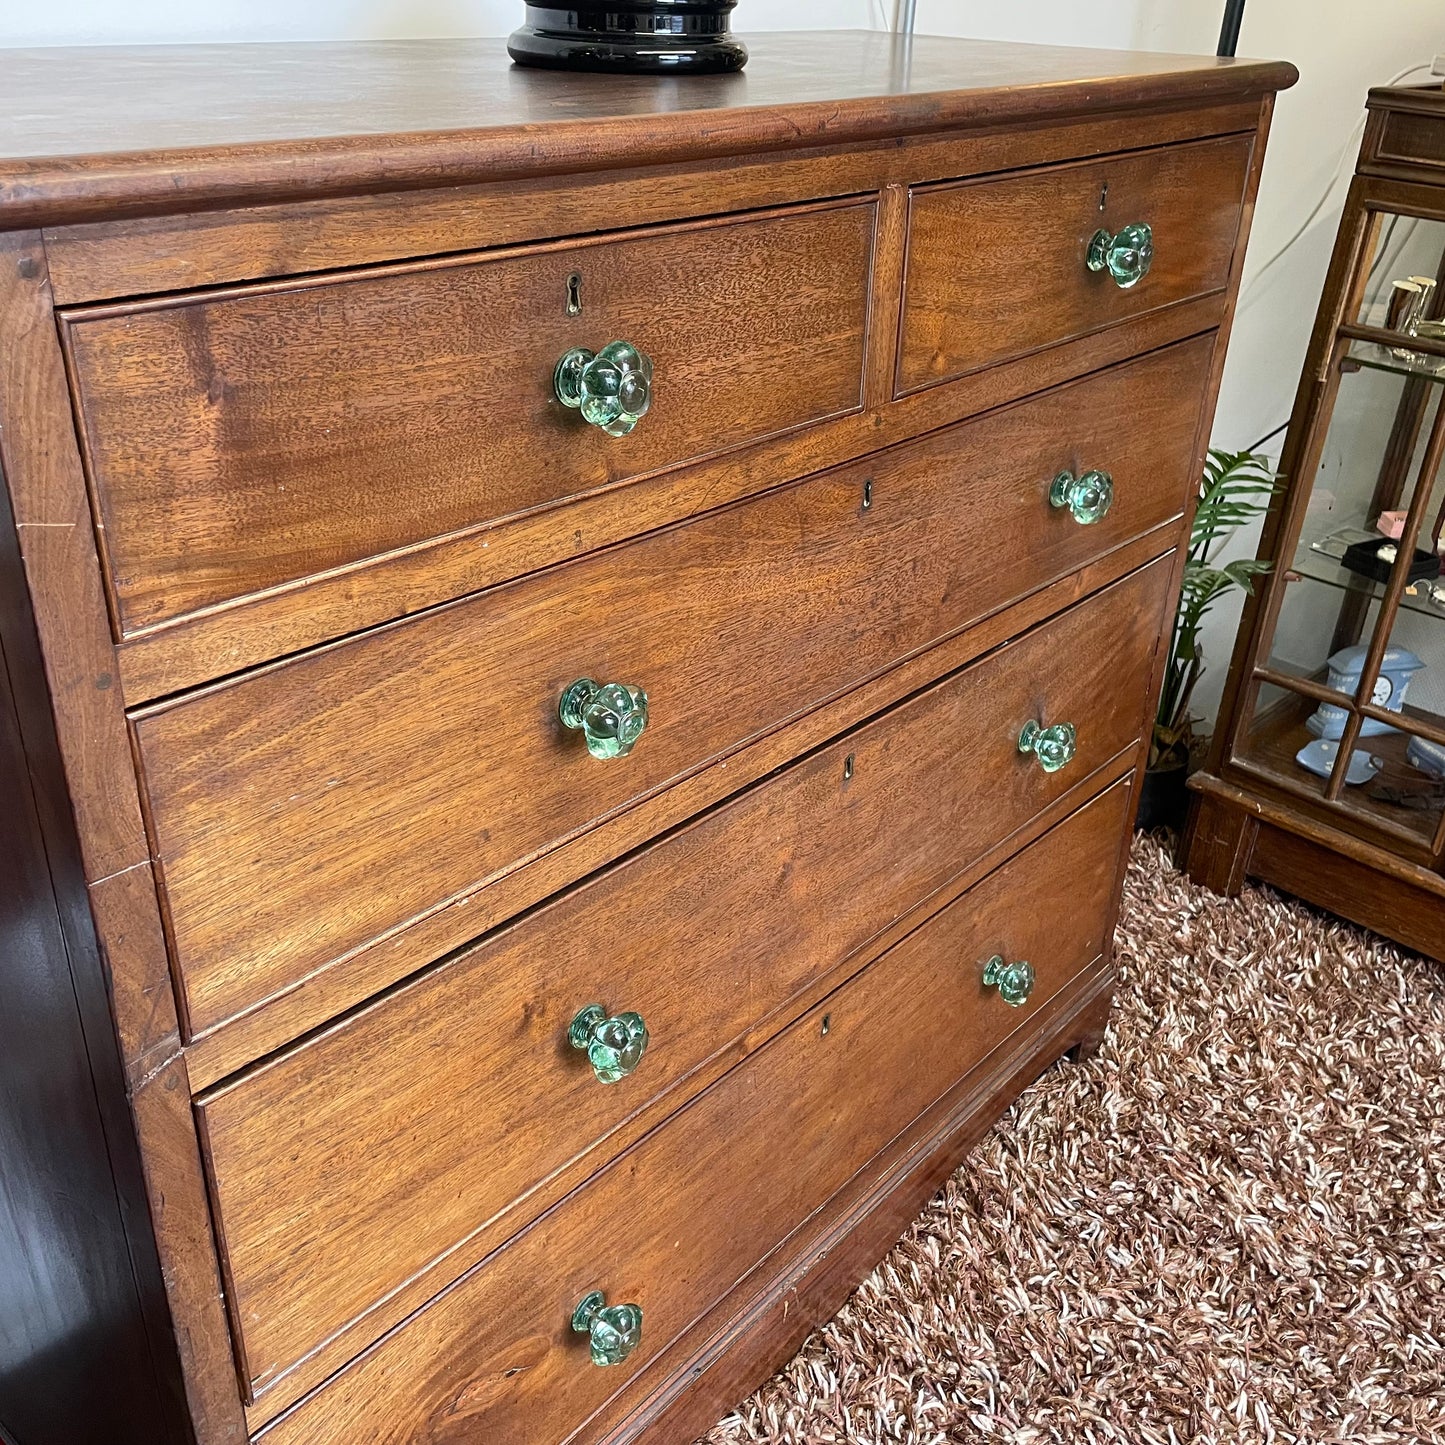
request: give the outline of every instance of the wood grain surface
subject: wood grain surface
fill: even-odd
[[[894,948],[698,1099],[261,1437],[271,1445],[396,1445],[417,1440],[523,1442],[563,1439],[903,1130],[1102,951],[1126,795],[1117,789],[1073,817]],[[644,1308],[643,1344],[621,1367],[599,1371],[567,1324],[574,1306],[592,1288]],[[1039,980],[1027,1006],[1012,1010],[981,983],[983,962],[994,952],[1033,961]]]
[[[939,640],[1003,603],[1174,517],[1184,504],[1209,341],[1202,338],[1057,392],[500,590],[143,713],[134,724],[190,1029],[208,1028],[461,893],[497,876]],[[599,763],[555,717],[561,691],[581,676],[642,686],[652,699],[649,730],[629,758]],[[1062,466],[1106,465],[1114,475],[1118,501],[1104,522],[1085,528],[1047,504],[1050,481]]]
[[[1110,989],[1109,939],[1147,702],[1236,288],[1271,92],[1296,78],[1290,65],[818,32],[761,38],[740,77],[627,79],[512,70],[498,41],[0,51],[0,460],[39,648],[16,708],[26,739],[53,731],[58,756],[35,800],[63,877],[66,939],[96,930],[81,1004],[91,1069],[119,1049],[95,1088],[151,1349],[199,1445],[690,1439],[823,1318],[1034,1071],[1100,1034]],[[557,354],[628,337],[659,361],[656,409],[626,443],[595,438],[545,400]],[[1149,281],[1095,309],[1072,291],[1084,224],[1139,197],[1169,204]],[[653,722],[629,760],[600,764],[555,719],[557,694],[583,673],[647,687]],[[576,1006],[594,1001],[647,1014],[655,1041],[634,1079],[603,1087],[558,1039]],[[592,1286],[647,1309],[643,1351],[620,1371],[595,1371],[566,1317]],[[1080,724],[1081,757],[1055,778],[1015,751],[1022,713]],[[1046,503],[1056,471],[1109,469],[1115,510],[1087,529]],[[979,987],[991,952],[1032,957],[1040,988],[1017,1013]],[[992,266],[1011,224],[1033,287]],[[565,314],[570,273],[581,273],[581,315]]]
[[[1244,135],[1043,170],[996,180],[920,189],[913,196],[897,383],[900,393],[914,390],[1226,286],[1235,246],[1254,136]],[[1085,261],[1090,239],[1101,228],[1112,233],[1134,222],[1148,222],[1154,233],[1154,261],[1146,277],[1124,290],[1105,273],[1088,271]]]
[[[445,1282],[464,1241],[469,1255],[517,1227],[516,1209],[535,1186],[589,1150],[605,1161],[607,1137],[643,1104],[676,1087],[837,964],[1137,738],[1140,699],[1118,681],[1149,673],[1169,567],[1158,563],[1070,611],[354,1018],[201,1102],[200,1112],[228,1262],[228,1291],[256,1389],[429,1267]],[[578,1010],[600,1000],[612,1011],[641,1010],[652,1038],[636,1075],[603,1087],[565,1036]],[[1081,751],[1069,767],[1049,775],[1015,746],[1021,723],[1038,716],[1077,724]],[[343,1343],[350,1353],[388,1321],[386,1310]]]
[[[169,1310],[192,1424],[203,1445],[239,1445],[245,1434],[187,1078],[138,788],[116,676],[94,539],[39,234],[13,231],[0,236],[0,469],[9,497],[14,539],[30,594],[30,618],[40,648],[45,680],[30,680],[17,700],[24,713],[50,712],[63,776],[47,812],[60,829],[75,827],[80,867],[106,976],[102,981],[125,1075],[121,1099],[106,1090],[105,1113],[119,1109],[139,1144],[148,1215],[134,1225],[152,1230],[166,1299],[152,1307]],[[72,961],[81,968],[92,923],[83,900],[71,925]],[[46,849],[58,877],[64,865],[63,847],[53,836]],[[122,1170],[126,1147],[116,1147],[116,1169]],[[156,1359],[162,1364],[171,1347],[166,1341]],[[96,1046],[97,1070],[108,1053]],[[149,1251],[137,1248],[138,1268]]]
[[[1179,341],[1211,332],[1226,312],[1226,294],[1216,293],[917,392],[883,406],[857,411],[677,469],[599,489],[558,509],[542,509],[485,527],[469,529],[177,621],[126,639],[115,649],[127,705],[133,708],[481,590],[770,489],[786,480],[825,470]],[[897,326],[872,332],[892,353]]]
[[[122,633],[547,504],[860,408],[875,206],[864,202],[478,258],[462,258],[69,316],[66,325],[107,569]],[[623,339],[636,344],[655,364],[653,408],[630,436],[613,439],[556,400],[552,374],[563,353]],[[569,315],[569,277],[576,275],[581,315]]]
[[[720,188],[716,163],[688,161],[566,176],[489,180],[439,189],[371,192],[335,198],[47,227],[45,240],[57,302],[70,304],[307,273],[652,224],[876,191],[886,186],[952,179],[1134,149],[1144,129],[1152,146],[1254,129],[1260,101],[1246,99],[1186,108],[1164,104],[1150,110],[979,127],[848,145],[813,146],[735,157],[727,165],[727,188]]]
[[[751,63],[737,76],[688,78],[575,75],[514,69],[500,40],[81,48],[0,52],[0,204],[13,224],[186,210],[229,203],[456,184],[471,180],[604,169],[824,143],[850,143],[958,126],[1253,96],[1292,84],[1297,74],[1289,64],[919,37],[897,48],[888,35],[861,31],[750,36]]]

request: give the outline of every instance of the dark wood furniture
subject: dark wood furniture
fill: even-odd
[[[205,1444],[686,1439],[703,1430],[830,1313],[1019,1089],[1064,1052],[1097,1043],[1110,1005],[1110,943],[1143,744],[1240,270],[1273,97],[1290,66],[851,34],[763,38],[744,77],[655,82],[508,70],[501,43],[18,52],[0,57],[0,448],[19,558],[14,617],[46,680],[16,674],[58,840],[60,908],[102,953],[110,1016],[91,1061],[103,1114],[126,1125],[115,1153],[131,1277],[149,1334],[155,1412],[182,1382],[178,1428]],[[585,375],[592,420],[626,431],[651,357],[652,408],[622,437],[579,416],[577,348],[626,340]],[[577,710],[577,680],[623,685]],[[75,1071],[57,1046],[28,1069]],[[131,1438],[101,1419],[86,1439]]]
[[[1372,90],[1366,132],[1344,212],[1280,465],[1287,486],[1272,512],[1258,553],[1273,569],[1245,610],[1209,767],[1192,781],[1196,791],[1182,856],[1192,877],[1227,894],[1252,877],[1275,885],[1437,958],[1445,958],[1445,787],[1428,772],[1429,745],[1445,745],[1445,650],[1445,590],[1439,577],[1414,580],[1407,571],[1416,553],[1432,554],[1439,542],[1445,467],[1445,294],[1445,93],[1438,85]],[[1421,274],[1428,283],[1422,334],[1401,336],[1385,326],[1393,282]],[[1404,522],[1394,563],[1370,578],[1346,561],[1346,547],[1358,541],[1369,553],[1388,540],[1376,530],[1382,513],[1395,513]],[[1296,759],[1319,736],[1325,719],[1337,752],[1324,777],[1310,773]],[[1402,686],[1395,664],[1404,650],[1426,665]],[[1353,675],[1327,664],[1352,648],[1362,664]],[[1346,779],[1353,755],[1360,779]]]

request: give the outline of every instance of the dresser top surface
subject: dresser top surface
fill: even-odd
[[[705,77],[619,77],[524,69],[510,64],[503,39],[42,48],[0,51],[0,221],[27,220],[35,210],[175,209],[245,197],[249,187],[309,194],[444,183],[478,175],[515,176],[826,143],[1176,101],[1224,101],[1286,87],[1297,74],[1289,64],[926,37],[900,42],[882,32],[838,31],[749,35],[750,64],[741,74]],[[470,176],[452,175],[464,150]]]

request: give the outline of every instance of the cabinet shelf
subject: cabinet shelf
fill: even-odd
[[[1342,362],[1345,367],[1353,366],[1436,382],[1445,382],[1445,358],[1418,353],[1403,357],[1395,355],[1392,349],[1379,344],[1357,341],[1351,345]]]
[[[1305,579],[1345,592],[1352,593],[1377,605],[1384,600],[1386,585],[1352,571],[1334,558],[1311,547],[1301,547],[1288,571]],[[1445,622],[1445,605],[1431,600],[1428,581],[1415,584],[1417,590],[1412,594],[1407,588],[1400,601],[1400,609]],[[1441,579],[1439,585],[1445,585],[1445,579]]]

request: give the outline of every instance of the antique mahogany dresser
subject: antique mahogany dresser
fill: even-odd
[[[77,1286],[40,1363],[54,1413],[78,1405],[65,1366],[130,1301],[139,1324],[104,1360],[93,1439],[280,1445],[691,1440],[825,1319],[1017,1091],[1062,1054],[1097,1042],[1110,1004],[1110,939],[1143,747],[1275,93],[1295,78],[1288,65],[850,34],[757,37],[748,71],[728,78],[629,80],[511,70],[501,41],[10,52],[0,58],[0,368],[8,862],[52,890],[30,989],[68,972],[68,1022],[8,1053],[10,1174],[37,1204],[6,1246],[8,1310],[42,1306],[45,1263],[113,1245],[106,1310]],[[60,1149],[42,1103],[88,1069],[91,1121]],[[52,1197],[87,1146],[102,1152],[80,1228]],[[131,1427],[121,1393],[153,1414]]]

